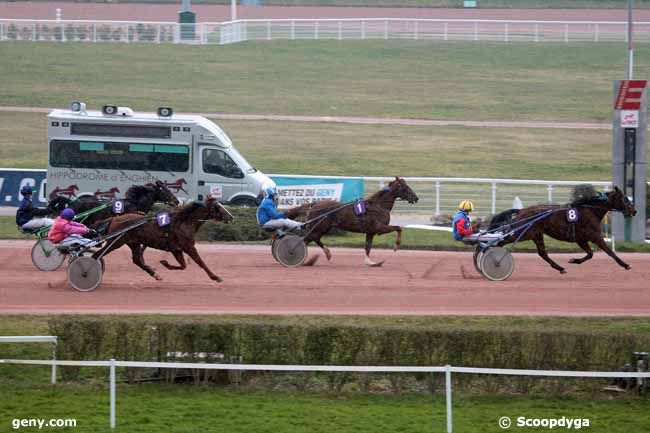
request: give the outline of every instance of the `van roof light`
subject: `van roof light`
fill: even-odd
[[[73,112],[77,113],[86,114],[86,104],[82,102],[78,101],[73,101],[70,105],[70,110]]]
[[[159,117],[172,117],[173,113],[173,109],[170,107],[160,107],[157,109],[157,113]]]
[[[130,117],[134,115],[133,110],[128,107],[120,107],[113,105],[104,105],[102,108],[102,112],[104,115],[121,116],[126,116]]]

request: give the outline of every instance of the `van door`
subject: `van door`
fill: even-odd
[[[221,201],[227,201],[234,195],[242,190],[244,175],[243,171],[223,149],[216,147],[205,146],[201,145],[199,148],[200,152],[199,158],[198,177],[198,188],[199,200],[204,199],[209,194]]]

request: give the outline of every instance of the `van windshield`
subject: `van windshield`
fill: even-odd
[[[257,169],[251,166],[248,162],[233,146],[229,151],[229,152],[238,163],[239,163],[240,167],[244,172],[249,173],[254,173],[258,170]]]

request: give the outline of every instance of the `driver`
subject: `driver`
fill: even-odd
[[[265,229],[287,229],[292,230],[301,226],[302,224],[296,221],[286,218],[286,213],[277,211],[277,207],[276,203],[277,197],[277,191],[275,187],[268,187],[264,189],[264,198],[257,210],[257,219],[259,224]]]
[[[477,227],[471,224],[469,215],[474,209],[474,204],[469,200],[464,200],[459,203],[457,214],[454,216],[452,226],[452,231],[454,239],[458,241],[462,241],[464,237],[472,234],[478,231]]]
[[[41,227],[50,226],[55,222],[50,218],[46,218],[49,212],[47,209],[34,207],[32,201],[33,189],[31,185],[26,185],[21,188],[20,193],[24,196],[16,213],[16,223],[21,229],[28,230],[34,230]],[[33,218],[35,217],[43,217],[41,218]]]
[[[84,246],[93,241],[81,236],[93,237],[97,236],[97,232],[95,230],[87,228],[84,224],[73,221],[75,214],[74,210],[71,208],[65,208],[55,220],[48,235],[48,239],[53,243],[65,246],[76,244]]]

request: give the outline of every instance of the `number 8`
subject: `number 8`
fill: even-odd
[[[568,216],[570,220],[575,220],[577,215],[576,216],[576,211],[574,209],[570,209],[568,212]]]

